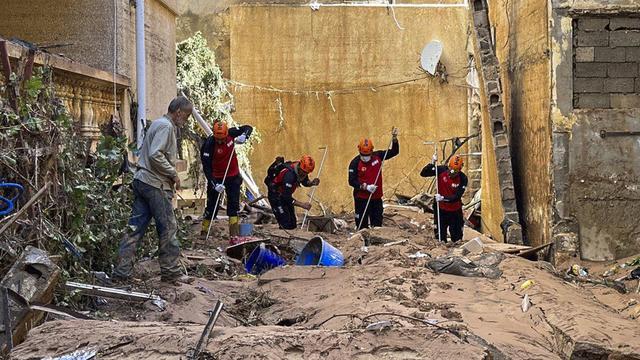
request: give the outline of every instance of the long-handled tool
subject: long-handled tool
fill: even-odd
[[[386,159],[388,152],[393,144],[393,140],[394,136],[392,135],[392,138],[390,142],[385,151],[385,153],[383,159],[381,159],[381,164],[374,182],[373,185],[376,185],[379,178],[381,174],[385,159]],[[367,215],[367,211],[371,201],[373,194],[373,192],[369,194],[368,200],[361,216],[360,222],[356,230],[356,232],[360,230],[364,220]],[[396,127],[392,128],[392,134],[395,132],[395,128]]]
[[[426,145],[434,145],[434,155],[436,160],[434,164],[435,174],[435,178],[436,194],[439,194],[439,189],[438,164],[437,157],[438,143],[434,141],[423,142]],[[442,241],[441,236],[440,212],[438,201],[435,201],[436,214],[437,218],[437,225],[438,239],[440,242]]]
[[[209,237],[212,224],[216,214],[222,195],[220,192],[217,197],[217,199],[212,215],[211,221],[210,221],[207,233],[205,240],[205,244],[208,240],[208,236]],[[229,169],[235,153],[235,145],[230,155],[230,156],[221,184],[225,184]]]
[[[206,348],[212,330],[220,314],[223,309],[223,304],[219,299],[213,309],[209,312],[210,316],[207,323],[204,328],[200,338],[195,348],[192,352],[188,354],[188,359],[199,359],[202,352],[204,348]]]
[[[318,149],[324,150],[323,156],[320,165],[317,177],[318,179],[320,178],[324,162],[327,154],[328,148],[327,146],[323,146]],[[303,230],[310,210],[306,210],[305,213],[301,227]],[[314,186],[311,191],[310,196],[310,203],[313,203],[314,195],[317,188],[317,187]],[[307,225],[307,230],[308,232],[309,225]]]

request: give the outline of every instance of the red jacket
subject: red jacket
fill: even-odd
[[[364,184],[370,185],[375,183],[378,187],[371,197],[372,200],[382,199],[383,195],[383,180],[382,171],[376,182],[376,178],[380,170],[386,153],[386,160],[390,159],[399,154],[399,143],[395,140],[392,144],[392,148],[387,151],[376,151],[372,153],[370,161],[365,163],[361,159],[359,155],[352,160],[349,167],[349,183],[354,189],[354,198],[368,199],[370,194],[367,190],[361,189],[361,185]]]
[[[438,203],[441,210],[452,212],[458,211],[462,209],[462,197],[466,189],[468,181],[467,176],[461,172],[455,177],[451,177],[448,166],[438,166],[438,193],[443,196],[444,200]],[[435,167],[433,164],[429,164],[421,171],[421,176],[426,177],[435,176]]]

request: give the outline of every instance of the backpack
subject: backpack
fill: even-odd
[[[284,160],[284,157],[278,156],[275,160],[269,167],[267,171],[267,174],[264,180],[265,185],[269,188],[273,185],[273,181],[280,172],[286,168],[292,166],[293,162]]]

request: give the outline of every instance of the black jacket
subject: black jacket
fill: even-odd
[[[212,157],[214,153],[215,149],[216,142],[214,136],[209,136],[204,142],[200,150],[200,157],[202,164],[204,174],[208,182],[210,182],[213,180],[212,175],[213,170],[212,163]],[[228,135],[234,139],[240,135],[245,134],[248,140],[253,130],[252,126],[247,125],[237,127],[229,128]]]

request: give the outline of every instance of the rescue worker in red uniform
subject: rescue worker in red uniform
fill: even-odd
[[[308,202],[301,202],[293,198],[293,194],[300,185],[307,187],[318,186],[321,181],[317,178],[309,181],[309,175],[315,168],[315,162],[312,157],[308,155],[303,155],[299,162],[285,162],[281,159],[270,166],[267,177],[265,181],[268,187],[268,198],[272,209],[280,228],[290,230],[297,228],[297,220],[294,206],[309,210],[312,205]]]
[[[382,226],[383,218],[383,179],[381,168],[384,161],[393,158],[399,154],[399,145],[397,137],[397,129],[392,130],[392,147],[387,151],[373,151],[374,147],[372,139],[368,138],[362,138],[358,144],[359,155],[352,160],[349,166],[348,181],[353,190],[355,212],[356,230],[367,228],[370,224],[373,228]],[[371,199],[365,214],[365,210],[370,195]]]
[[[241,186],[243,181],[241,176],[234,144],[244,144],[250,136],[253,130],[251,126],[246,125],[238,127],[229,128],[226,123],[217,120],[213,127],[213,135],[207,138],[201,148],[201,160],[204,174],[207,180],[207,201],[203,218],[201,234],[206,235],[212,219],[218,215],[216,205],[223,191],[226,191],[227,199],[227,214],[229,218],[229,236],[231,237],[239,235],[239,220],[238,216]],[[216,207],[216,214],[212,213]]]
[[[462,239],[464,222],[462,207],[462,197],[466,189],[468,181],[467,177],[462,171],[464,163],[463,159],[459,155],[455,155],[450,158],[448,166],[437,166],[438,184],[438,189],[439,193],[434,196],[439,209],[440,219],[440,230],[438,226],[437,212],[434,205],[434,221],[436,229],[435,234],[443,242],[447,242],[447,227],[453,243]],[[423,168],[420,175],[424,177],[436,176],[436,166],[437,158],[434,154],[433,161]]]

